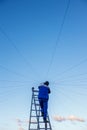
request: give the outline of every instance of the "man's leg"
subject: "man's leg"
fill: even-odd
[[[39,101],[41,109],[42,117],[44,114],[43,104],[43,100],[41,99],[39,99]]]
[[[44,100],[43,106],[44,112],[44,121],[46,121],[47,114],[48,104],[48,100]]]

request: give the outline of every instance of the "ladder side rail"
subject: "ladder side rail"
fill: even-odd
[[[49,116],[48,114],[48,118],[50,130],[52,130],[52,129]]]
[[[31,105],[30,112],[29,123],[29,130],[30,130],[30,124],[31,120],[32,108],[33,96],[33,92],[32,94]]]
[[[36,103],[37,105],[35,98],[36,95],[34,95],[34,92],[39,92],[36,90],[33,89],[35,88],[32,89],[33,93],[34,101],[36,113],[37,121],[38,125],[37,126],[37,130],[41,129],[40,128],[39,123],[39,119],[37,107]]]
[[[40,130],[40,107],[39,105],[38,114],[38,118],[39,128]]]

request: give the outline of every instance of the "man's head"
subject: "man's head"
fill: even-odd
[[[44,84],[45,85],[49,86],[47,85],[49,85],[49,81],[45,81]]]

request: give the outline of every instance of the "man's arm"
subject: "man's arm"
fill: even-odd
[[[50,88],[48,88],[48,92],[50,95],[51,91]]]

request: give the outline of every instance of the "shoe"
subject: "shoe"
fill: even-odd
[[[47,121],[45,117],[44,118],[44,122],[46,122]]]
[[[41,115],[44,116],[44,113],[42,111]]]

